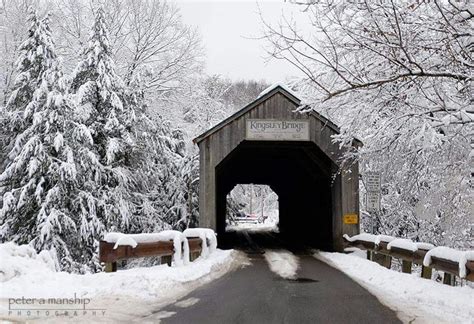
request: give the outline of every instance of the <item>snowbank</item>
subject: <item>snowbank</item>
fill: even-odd
[[[45,261],[35,253],[24,257],[19,264],[15,256],[7,260],[16,262],[4,262],[4,256],[11,252],[5,253],[4,244],[0,244],[0,248],[2,259],[2,272],[10,267],[9,273],[14,272],[21,267],[22,271],[6,278],[0,283],[0,298],[12,298],[24,296],[35,297],[69,297],[75,293],[79,296],[86,296],[90,297],[109,294],[127,295],[144,298],[154,298],[173,289],[176,283],[183,283],[196,280],[233,262],[236,253],[231,250],[216,250],[209,258],[195,261],[184,267],[171,268],[166,265],[161,265],[145,268],[136,268],[110,273],[100,273],[80,275],[63,272],[57,272]],[[19,246],[20,250],[25,246]]]
[[[474,299],[474,289],[467,287],[454,287],[437,283],[433,281],[421,278],[414,274],[400,273],[383,267],[378,264],[355,256],[338,253],[317,252],[315,257],[344,272],[375,295],[380,301],[396,311],[401,319],[405,322],[416,323],[471,323],[474,316],[474,309],[471,304]]]
[[[0,244],[0,282],[4,282],[14,278],[23,276],[32,272],[37,273],[43,273],[48,274],[56,271],[56,266],[50,254],[46,251],[41,251],[38,255],[33,248],[27,245],[23,245],[19,246],[14,243],[10,242],[4,244]]]
[[[425,256],[423,262],[423,266],[430,266],[432,261],[432,257],[435,257],[459,263],[459,275],[462,279],[466,277],[466,265],[467,261],[474,261],[474,251],[461,251],[457,250],[447,247],[437,247],[428,251]]]
[[[30,248],[26,246],[17,246],[12,243],[0,244],[1,267],[0,272],[10,274],[2,277],[0,285],[0,314],[8,314],[8,298],[74,298],[91,298],[90,308],[103,308],[107,310],[107,315],[114,318],[105,322],[130,322],[150,313],[159,306],[165,305],[187,294],[194,289],[221,276],[230,271],[239,267],[246,259],[242,253],[232,250],[216,250],[207,259],[201,258],[183,267],[169,267],[165,264],[146,268],[136,268],[110,273],[101,273],[80,275],[63,272],[56,272],[44,254],[38,255]],[[76,318],[71,321],[85,321],[85,317]],[[68,318],[60,317],[56,320],[62,323]],[[48,317],[45,322],[51,322],[54,318]],[[24,321],[25,317],[20,317],[18,321]],[[98,319],[92,317],[92,322]],[[29,316],[28,321],[33,319]]]
[[[173,256],[174,264],[178,266],[189,263],[189,245],[186,236],[181,232],[173,230],[165,230],[158,233],[129,234],[115,232],[107,233],[104,237],[104,241],[111,243],[115,243],[114,250],[119,246],[132,246],[134,249],[138,243],[144,243],[162,241],[173,241],[174,249],[175,252]]]
[[[204,257],[206,257],[217,249],[217,240],[215,232],[211,229],[205,228],[187,228],[183,233],[187,238],[194,237],[198,237],[203,241],[201,255]]]

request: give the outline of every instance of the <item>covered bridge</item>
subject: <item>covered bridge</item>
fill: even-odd
[[[341,166],[340,160],[344,153],[332,140],[331,136],[339,132],[338,127],[329,120],[315,112],[302,113],[294,111],[300,106],[300,100],[282,86],[274,86],[245,107],[196,138],[194,142],[198,144],[200,152],[200,185],[199,200],[200,226],[212,228],[220,235],[225,234],[226,196],[237,184],[268,184],[279,197],[279,227],[282,235],[303,244],[327,250],[341,250],[343,245],[343,234],[353,235],[359,233],[359,211],[358,164],[354,163],[348,166]],[[362,145],[356,139],[353,145]]]

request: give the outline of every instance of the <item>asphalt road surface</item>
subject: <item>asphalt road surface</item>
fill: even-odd
[[[163,323],[218,323],[222,324],[233,323],[371,323],[401,323],[394,312],[379,302],[375,297],[344,274],[309,255],[301,252],[297,253],[300,264],[296,279],[291,280],[282,278],[271,271],[263,255],[258,253],[248,253],[252,264],[227,274],[219,279],[197,289],[179,301],[160,310],[159,314],[168,314],[160,318]],[[193,301],[194,304],[183,307],[182,302]]]

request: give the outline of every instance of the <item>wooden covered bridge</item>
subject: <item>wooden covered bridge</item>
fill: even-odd
[[[219,236],[225,233],[226,195],[238,184],[268,184],[279,197],[280,232],[290,238],[304,244],[327,250],[341,250],[343,246],[343,234],[355,235],[359,232],[359,211],[358,164],[354,163],[347,167],[340,164],[344,152],[338,145],[333,143],[331,136],[339,133],[339,129],[334,123],[315,112],[302,113],[294,111],[300,106],[300,100],[282,86],[276,86],[231,116],[205,132],[193,141],[199,145],[200,155],[200,191],[199,196],[200,226],[215,229]],[[354,140],[354,145],[361,145],[359,141]]]

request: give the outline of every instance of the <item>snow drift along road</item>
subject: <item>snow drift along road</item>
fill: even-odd
[[[353,255],[338,253],[319,252],[314,254],[315,257],[344,272],[372,293],[383,303],[397,312],[399,316],[404,322],[417,323],[471,323],[474,316],[474,289],[467,287],[452,287],[421,278],[416,274],[410,274],[400,273],[383,267],[378,264]]]
[[[0,256],[2,261],[0,265],[0,321],[4,319],[24,321],[23,320],[42,319],[49,323],[53,321],[63,322],[68,318],[52,316],[47,317],[42,313],[25,318],[15,314],[8,316],[8,298],[75,298],[91,298],[91,307],[105,309],[105,317],[101,321],[123,322],[142,316],[149,315],[155,308],[164,306],[182,297],[194,289],[219,277],[230,271],[239,267],[247,259],[242,253],[232,250],[217,250],[205,258],[199,258],[185,266],[177,267],[170,267],[163,265],[144,268],[136,268],[110,273],[101,273],[80,275],[63,272],[56,272],[48,257],[42,253],[38,255],[31,247],[17,245],[12,243],[0,244]],[[84,322],[91,320],[95,321],[100,319],[81,316],[69,319]]]

